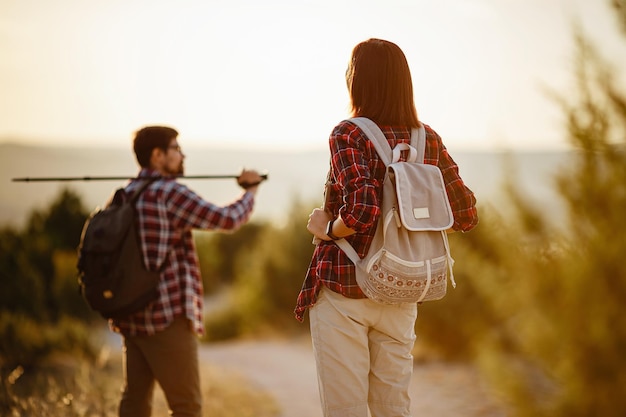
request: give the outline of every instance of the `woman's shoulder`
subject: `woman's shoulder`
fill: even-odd
[[[427,142],[431,142],[431,144],[439,144],[443,145],[442,140],[438,133],[429,125],[421,121],[420,122],[421,124],[424,128]]]
[[[334,126],[329,139],[332,146],[333,142],[337,147],[361,147],[366,140],[366,136],[356,124],[348,119],[345,119]]]
[[[335,125],[332,132],[333,135],[342,134],[350,134],[358,130],[358,128],[357,124],[353,121],[349,119],[344,119]]]
[[[360,142],[364,138],[364,134],[355,122],[350,119],[344,119],[335,125],[331,134],[331,137],[336,138],[343,138],[347,140]],[[442,140],[438,133],[429,125],[421,121],[420,122],[424,128],[427,142],[429,142],[430,146],[436,146],[438,147],[443,145]],[[407,126],[386,125],[382,126],[379,126],[386,135],[397,136],[402,136],[410,133],[411,129]]]
[[[426,123],[422,121],[420,121],[420,124],[424,127],[426,135],[431,135],[439,137],[439,136],[435,130],[431,126]]]

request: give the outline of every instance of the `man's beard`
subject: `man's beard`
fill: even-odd
[[[172,176],[180,176],[184,175],[184,164],[181,162],[177,169],[169,170],[168,169],[168,174]]]

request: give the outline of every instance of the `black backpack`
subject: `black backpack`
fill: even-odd
[[[96,209],[85,222],[78,250],[78,279],[80,292],[92,310],[99,312],[105,318],[121,319],[142,309],[159,296],[158,287],[160,271],[148,271],[144,265],[141,244],[136,228],[136,212],[135,205],[139,196],[155,179],[146,180],[129,198],[123,188],[118,189],[105,209]]]

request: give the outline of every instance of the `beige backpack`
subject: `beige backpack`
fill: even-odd
[[[349,119],[362,130],[375,147],[377,152],[387,168],[383,186],[383,193],[380,218],[375,235],[367,255],[362,260],[345,238],[335,241],[356,266],[356,276],[358,285],[369,298],[380,303],[391,304],[421,302],[440,299],[445,296],[447,288],[447,276],[449,270],[451,283],[456,286],[452,272],[453,260],[451,256],[446,231],[453,225],[453,214],[448,200],[442,175],[438,167],[423,163],[426,142],[424,126],[412,130],[411,145],[404,143],[398,145],[392,150],[382,131],[374,122],[366,118]],[[399,161],[402,150],[409,151],[407,161]]]

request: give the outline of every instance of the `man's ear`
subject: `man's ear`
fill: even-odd
[[[159,169],[162,165],[163,157],[165,153],[161,148],[155,147],[157,148],[153,148],[150,157],[150,167],[154,169]]]

